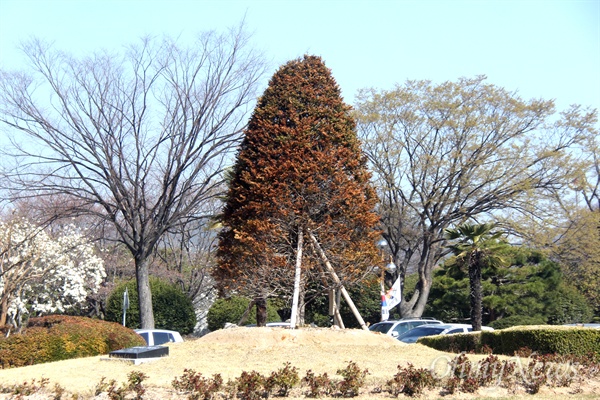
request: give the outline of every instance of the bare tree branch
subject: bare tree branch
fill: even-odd
[[[2,154],[12,163],[3,175],[11,190],[10,199],[64,196],[73,200],[57,211],[56,217],[89,215],[114,225],[121,240],[135,258],[139,292],[144,305],[140,307],[142,326],[153,327],[146,260],[163,234],[199,215],[202,203],[217,196],[224,168],[240,140],[249,108],[254,100],[255,89],[264,71],[264,62],[248,45],[248,39],[241,26],[221,36],[213,32],[201,35],[193,48],[181,48],[178,43],[168,38],[161,40],[146,38],[138,45],[129,47],[124,55],[102,52],[77,60],[36,40],[28,43],[23,48],[30,61],[32,75],[2,71],[0,77],[0,119],[11,138],[12,147]]]

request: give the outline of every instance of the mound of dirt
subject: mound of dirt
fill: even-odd
[[[359,329],[336,329],[314,328],[289,329],[281,328],[259,327],[248,328],[244,327],[236,327],[216,331],[208,334],[197,340],[201,343],[232,345],[238,345],[243,344],[244,347],[258,349],[276,346],[332,346],[341,345],[385,347],[407,346],[390,336]]]
[[[224,381],[239,377],[243,371],[254,371],[267,375],[279,369],[289,362],[304,377],[309,369],[316,374],[326,373],[334,379],[340,378],[337,371],[346,367],[349,362],[354,362],[359,368],[368,370],[367,387],[358,399],[378,399],[389,398],[389,394],[372,392],[373,388],[381,387],[396,374],[398,366],[406,367],[409,363],[418,368],[432,368],[444,371],[447,365],[456,355],[437,351],[419,344],[404,344],[389,336],[362,330],[349,329],[341,330],[318,328],[304,328],[292,330],[281,328],[251,328],[239,327],[213,332],[200,338],[187,338],[184,343],[169,344],[169,356],[146,364],[135,365],[120,361],[107,361],[108,356],[102,356],[62,361],[0,371],[0,389],[44,378],[48,380],[47,389],[27,399],[54,399],[53,388],[57,385],[81,399],[105,399],[105,393],[97,397],[94,392],[101,380],[109,383],[112,379],[119,384],[128,382],[128,375],[134,371],[143,372],[147,377],[144,383],[148,390],[143,399],[152,400],[181,399],[187,397],[174,391],[172,385],[174,379],[182,376],[185,369],[191,369],[207,377],[220,373]],[[600,383],[596,380],[578,384],[578,388],[542,388],[541,398],[570,397],[575,392],[582,394],[598,393]],[[538,398],[525,393],[508,393],[507,389],[494,386],[472,394],[461,393],[446,398],[471,399],[483,396],[491,397]],[[289,399],[305,399],[302,389],[297,388]],[[439,398],[439,388],[423,396]],[[474,361],[486,357],[479,355],[468,355]],[[0,399],[13,398],[11,394],[0,394]]]

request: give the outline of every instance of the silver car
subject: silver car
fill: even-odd
[[[395,320],[391,320],[379,322],[374,324],[369,327],[369,330],[373,332],[377,332],[389,335],[393,337],[397,337],[410,330],[414,328],[422,325],[437,324],[442,324],[442,321],[437,320],[429,318],[405,318],[407,319]]]
[[[460,333],[467,333],[472,331],[472,325],[464,324],[441,324],[437,325],[430,325],[418,327],[406,332],[398,337],[399,340],[405,343],[415,343],[420,337]],[[493,328],[487,327],[482,327],[482,330],[493,330]]]

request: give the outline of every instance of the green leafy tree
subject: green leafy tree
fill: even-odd
[[[494,269],[504,264],[505,260],[501,258],[500,252],[506,248],[507,244],[499,240],[502,234],[502,232],[492,233],[494,225],[490,223],[485,224],[465,224],[461,225],[455,229],[446,229],[445,233],[447,239],[456,241],[456,243],[448,245],[455,257],[446,262],[450,265],[455,264],[462,267],[467,267],[470,285],[470,291],[471,321],[474,331],[480,331],[482,324],[482,301],[483,297],[482,288],[482,270],[484,266]]]
[[[196,317],[193,305],[191,299],[177,286],[168,282],[155,278],[150,278],[150,288],[153,294],[153,303],[152,305],[155,310],[155,318],[156,328],[163,329],[176,330],[183,334],[188,334],[193,332],[196,322]],[[123,311],[123,304],[125,288],[127,288],[129,300],[129,307],[126,314],[126,326],[133,329],[141,327],[139,316],[139,299],[137,291],[137,286],[135,281],[129,281],[121,284],[116,287],[108,298],[106,306],[106,320],[122,323]]]
[[[307,295],[308,282],[316,282],[323,287],[338,287],[361,278],[378,258],[375,242],[378,233],[375,228],[379,219],[373,211],[377,200],[355,130],[355,124],[350,114],[350,107],[343,102],[340,91],[330,71],[319,57],[305,56],[285,64],[275,73],[252,115],[236,160],[222,217],[223,230],[219,234],[218,265],[214,275],[222,291],[235,291],[256,299],[258,304],[265,304],[264,299],[271,296],[283,296],[295,302],[294,292],[298,294],[300,304],[297,322],[303,323],[303,300]],[[323,254],[334,267],[339,281],[324,271],[322,259]],[[264,309],[263,317],[257,318],[259,325],[264,323]]]
[[[540,99],[523,100],[518,94],[485,82],[485,76],[435,84],[429,81],[409,81],[390,90],[362,90],[356,106],[357,125],[365,153],[368,157],[380,199],[378,210],[381,216],[383,232],[403,283],[406,274],[416,270],[420,279],[411,296],[405,295],[400,307],[403,316],[420,316],[424,311],[432,281],[433,270],[448,253],[444,245],[444,230],[472,219],[490,221],[504,217],[503,226],[521,214],[543,218],[550,224],[552,215],[545,215],[545,211],[555,200],[548,201],[549,193],[566,188],[572,183],[584,155],[579,146],[598,136],[596,111],[574,106],[557,115],[552,101]],[[512,224],[512,232],[520,234],[530,224]]]
[[[522,247],[509,247],[501,255],[507,260],[506,264],[498,268],[484,267],[482,271],[483,307],[482,323],[499,329],[515,325],[576,323],[589,321],[593,313],[584,296],[568,283],[558,264],[548,259],[542,252]],[[430,297],[426,312],[430,315],[445,321],[463,322],[470,319],[469,294],[469,280],[467,272],[452,264],[443,266],[436,271]]]

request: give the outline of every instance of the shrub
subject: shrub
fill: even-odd
[[[366,379],[366,375],[369,373],[367,369],[363,370],[358,367],[356,363],[350,361],[346,368],[337,370],[337,374],[341,375],[344,379],[338,384],[338,389],[343,397],[354,397],[358,395],[360,389],[365,383]]]
[[[481,343],[493,349],[494,354],[499,354],[512,355],[524,348],[529,348],[532,352],[542,354],[577,355],[600,354],[600,330],[589,328],[554,326],[523,326],[521,327],[515,327],[499,331],[485,332],[481,333]]]
[[[30,319],[28,326],[22,334],[15,334],[6,338],[0,338],[0,359],[2,368],[15,367],[75,358],[106,354],[111,351],[129,347],[145,345],[144,340],[132,330],[115,323],[82,317],[52,315],[44,317]]]
[[[445,335],[437,335],[418,338],[418,343],[438,350],[458,353],[463,352],[479,352],[481,349],[481,332],[474,332],[470,333]]]
[[[187,334],[192,333],[196,324],[196,317],[193,305],[191,300],[180,288],[175,285],[156,278],[150,278],[150,287],[152,294],[152,304],[154,313],[155,325],[156,329],[164,329],[175,330],[183,334]],[[128,291],[130,306],[126,314],[126,326],[136,329],[140,327],[139,314],[139,306],[137,290],[137,286],[135,280],[120,283],[113,291],[107,300],[106,309],[106,320],[117,322],[122,322],[123,312],[123,296],[126,287]]]
[[[600,330],[590,328],[555,326],[524,326],[495,331],[484,331],[466,334],[442,335],[419,338],[418,343],[443,351],[454,352],[478,352],[511,355],[517,354],[523,349],[527,348],[530,352],[545,354],[576,355],[600,354]]]
[[[216,374],[211,378],[204,378],[201,373],[197,373],[191,369],[184,369],[184,374],[179,378],[175,378],[172,382],[172,386],[176,389],[188,394],[188,400],[212,399],[215,394],[223,387],[223,380],[220,374]]]
[[[258,400],[267,397],[265,386],[266,378],[258,372],[254,371],[249,372],[243,371],[241,375],[235,380],[237,392],[236,397],[243,400]]]
[[[312,370],[308,370],[303,378],[302,378],[301,382],[308,387],[308,391],[305,394],[307,397],[316,398],[323,396],[328,396],[334,393],[336,389],[336,384],[331,380],[326,372],[320,375],[316,375]]]
[[[503,329],[515,326],[536,325],[546,325],[546,319],[541,316],[524,316],[514,315],[508,317],[496,320],[488,325],[495,329]]]
[[[224,328],[225,323],[237,324],[240,320],[250,303],[249,299],[239,296],[232,296],[228,298],[217,299],[209,309],[207,317],[208,329],[213,331]],[[277,312],[277,307],[273,301],[267,300],[267,322],[276,322],[281,320]],[[247,322],[249,324],[256,323],[256,307],[254,306],[250,311]]]
[[[284,366],[277,371],[271,373],[271,375],[266,379],[265,386],[268,393],[274,392],[278,396],[283,397],[287,396],[292,387],[296,386],[300,381],[297,367],[292,367],[288,361]]]
[[[385,390],[395,397],[403,393],[409,396],[418,396],[427,388],[433,388],[437,384],[437,380],[432,374],[431,370],[422,368],[417,369],[410,362],[407,367],[403,368],[398,366],[398,371],[391,380],[387,381]]]

